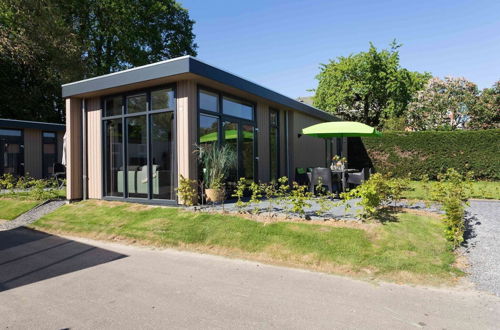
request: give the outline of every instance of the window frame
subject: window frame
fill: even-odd
[[[54,144],[55,148],[55,153],[54,151],[55,159],[55,163],[57,163],[58,159],[58,149],[57,132],[55,131],[45,131],[45,130],[41,132],[42,148],[41,152],[42,154],[42,177],[47,178],[48,178],[48,173],[46,173],[47,169],[45,162],[45,158],[44,145],[47,144]],[[52,137],[45,137],[44,134],[46,133],[52,133],[56,136]]]
[[[224,142],[223,129],[224,122],[230,122],[237,123],[238,127],[238,142],[241,138],[241,131],[240,126],[245,125],[249,125],[254,127],[253,160],[253,175],[254,181],[257,181],[258,175],[258,162],[259,158],[258,153],[258,133],[259,129],[257,125],[257,103],[229,93],[227,93],[198,83],[197,88],[197,114],[196,118],[197,124],[197,136],[196,140],[199,145],[200,143],[200,136],[199,132],[200,122],[200,114],[211,116],[218,119],[218,137],[217,144],[220,145]],[[223,113],[223,98],[224,96],[246,103],[252,106],[252,114],[253,120],[234,116]],[[218,111],[216,112],[202,109],[200,106],[200,96],[199,98],[200,91],[207,91],[218,95]],[[239,146],[238,147],[238,167],[237,171],[239,176],[241,168],[241,161]]]
[[[280,114],[280,110],[273,108],[269,108],[269,143],[271,143],[270,134],[271,136],[271,128],[275,128],[277,132],[276,140],[277,158],[276,164],[277,168],[276,174],[277,174],[276,180],[280,179],[281,169],[281,145]],[[271,179],[272,165],[271,144],[269,146],[269,157],[270,181]],[[271,113],[276,113],[276,122],[274,125],[271,120]]]
[[[102,195],[102,199],[116,201],[125,201],[150,204],[167,205],[177,205],[177,198],[174,192],[170,199],[154,199],[152,185],[148,184],[147,198],[129,197],[128,188],[128,176],[124,174],[123,181],[123,196],[108,196],[106,184],[107,180],[106,131],[106,121],[114,119],[121,119],[122,127],[122,167],[127,165],[128,149],[127,145],[128,137],[126,124],[129,117],[146,116],[147,152],[148,179],[152,174],[151,154],[152,148],[151,128],[152,124],[152,116],[156,114],[169,112],[173,112],[172,125],[172,145],[173,143],[171,165],[173,192],[177,188],[178,184],[177,170],[177,83],[169,83],[147,88],[137,89],[121,93],[116,93],[102,96],[100,102],[102,111],[101,124],[102,147],[101,154],[101,162],[102,178],[101,183]],[[155,91],[163,90],[165,89],[172,89],[174,99],[173,108],[168,108],[156,110],[152,110],[151,93]],[[126,112],[127,103],[126,102],[127,97],[145,94],[147,103],[146,111],[131,113]],[[122,110],[120,115],[105,116],[106,112],[105,105],[108,98],[122,97]]]

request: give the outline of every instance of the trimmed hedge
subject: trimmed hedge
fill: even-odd
[[[384,133],[382,137],[363,138],[364,146],[356,140],[349,144],[349,148],[355,149],[349,152],[349,156],[355,156],[356,162],[369,167],[370,160],[376,171],[383,173],[390,172],[397,177],[409,176],[413,179],[418,179],[424,174],[428,174],[431,179],[436,179],[437,174],[443,172],[448,168],[453,168],[462,173],[473,171],[476,178],[486,180],[500,180],[500,128],[490,130],[458,131],[389,132]],[[363,158],[364,147],[370,159]]]

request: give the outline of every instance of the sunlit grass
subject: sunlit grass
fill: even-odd
[[[477,181],[472,183],[472,198],[485,199],[495,199],[500,200],[500,182],[492,181]],[[410,186],[411,190],[405,192],[404,197],[409,199],[430,200],[429,192],[425,188],[425,184],[420,181],[411,181]],[[431,181],[428,185],[433,183]]]
[[[147,245],[178,248],[251,259],[271,263],[314,269],[327,272],[418,283],[423,282],[449,282],[462,273],[453,267],[454,255],[443,235],[443,229],[438,219],[409,214],[397,214],[398,221],[378,225],[370,224],[356,228],[292,222],[263,223],[242,218],[238,216],[185,211],[179,208],[164,208],[122,203],[87,201],[64,206],[52,213],[45,216],[34,224],[35,228],[51,232],[85,236],[101,239],[120,239]]]
[[[22,214],[28,211],[40,203],[38,201],[28,200],[24,200],[5,198],[0,198],[0,219],[5,220],[12,220],[16,218]]]

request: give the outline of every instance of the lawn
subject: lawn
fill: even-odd
[[[5,220],[12,220],[16,218],[20,215],[28,211],[40,203],[38,201],[28,200],[22,200],[6,198],[0,198],[0,219]]]
[[[500,182],[490,181],[477,181],[472,183],[472,198],[487,199],[495,199],[500,200]],[[410,199],[429,200],[430,198],[427,193],[423,182],[419,181],[410,181],[410,187],[412,190],[406,192],[404,197]]]
[[[396,215],[400,221],[381,224],[364,224],[346,227],[295,222],[281,222],[263,223],[232,215],[214,214],[185,211],[180,208],[164,208],[116,202],[88,201],[64,206],[33,224],[34,228],[54,233],[60,233],[102,239],[122,240],[131,243],[176,248],[249,259],[270,263],[312,269],[326,272],[412,283],[449,283],[462,274],[451,265],[456,261],[449,244],[443,237],[443,229],[439,219],[404,213]]]

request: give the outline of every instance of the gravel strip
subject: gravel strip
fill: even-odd
[[[461,250],[468,258],[470,265],[469,272],[471,280],[475,283],[478,289],[485,290],[500,296],[500,201],[472,200],[467,210],[468,230],[465,245]]]
[[[29,224],[34,222],[40,218],[44,215],[50,213],[54,211],[66,203],[66,201],[62,200],[58,200],[56,201],[50,201],[46,203],[40,205],[23,214],[15,219],[11,221],[7,221],[0,224],[0,231],[10,230],[19,227]]]

